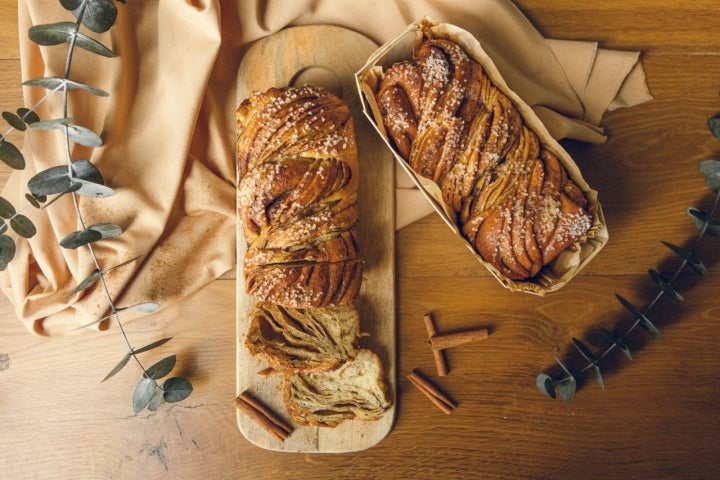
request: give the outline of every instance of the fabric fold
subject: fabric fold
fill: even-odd
[[[80,204],[86,223],[109,222],[123,226],[122,236],[95,244],[102,269],[139,257],[133,262],[108,274],[107,281],[117,306],[153,301],[165,306],[184,298],[235,266],[235,81],[244,52],[252,42],[292,25],[332,24],[359,32],[380,44],[392,39],[410,23],[426,16],[461,27],[475,35],[496,63],[512,89],[546,118],[556,137],[600,141],[604,138],[600,124],[604,111],[635,105],[650,98],[638,53],[605,51],[595,43],[546,40],[510,0],[301,0],[290,2],[283,0],[190,0],[186,1],[117,3],[119,16],[112,32],[95,37],[121,54],[118,59],[104,59],[79,51],[71,69],[71,77],[111,92],[106,100],[73,92],[70,109],[75,122],[102,133],[105,146],[94,150],[74,146],[72,158],[87,158],[97,166],[116,195],[106,199],[82,199]],[[19,240],[16,258],[0,276],[0,286],[28,331],[41,335],[62,335],[107,314],[107,299],[97,286],[68,298],[67,293],[96,268],[86,249],[66,250],[58,246],[59,239],[79,228],[69,196],[46,210],[30,213],[40,232],[30,241]],[[29,131],[25,138],[26,171],[14,172],[2,194],[15,205],[22,204],[28,179],[35,173],[64,161],[64,144],[58,133]],[[21,34],[20,39],[22,79],[63,74],[65,55],[61,47],[38,47]],[[73,19],[58,3],[45,0],[18,0],[19,30],[24,33],[32,25]],[[398,169],[398,229],[433,211],[421,194],[410,187]],[[60,96],[54,96],[37,111],[43,119],[61,116]],[[45,94],[38,89],[24,88],[26,105],[32,105]]]

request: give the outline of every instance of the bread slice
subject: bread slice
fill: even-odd
[[[387,387],[384,380],[385,374],[380,358],[373,352],[367,349],[359,349],[356,356],[338,368],[330,371],[317,373],[299,372],[286,376],[284,390],[284,401],[289,414],[295,423],[302,426],[335,427],[345,420],[350,419],[368,421],[378,420],[391,405]]]
[[[252,354],[268,361],[273,368],[279,371],[322,371],[335,368],[356,356],[356,344],[360,335],[359,316],[353,306],[295,309],[261,301],[253,308],[252,317],[245,344]]]

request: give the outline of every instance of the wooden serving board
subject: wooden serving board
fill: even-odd
[[[388,385],[394,403],[396,382],[394,262],[394,160],[363,114],[356,86],[354,74],[377,48],[376,43],[355,32],[335,26],[304,26],[288,28],[253,44],[242,60],[237,77],[237,95],[238,105],[254,91],[263,91],[271,87],[297,86],[307,83],[319,84],[339,95],[352,110],[359,154],[360,185],[359,194],[360,219],[358,229],[363,250],[364,269],[363,282],[357,305],[360,315],[362,331],[370,334],[361,340],[361,345],[370,348],[378,354],[384,363]],[[285,442],[279,442],[238,410],[237,417],[240,430],[249,441],[265,449],[294,452],[346,452],[363,450],[376,444],[388,434],[394,423],[395,406],[387,411],[382,419],[373,422],[347,421],[335,428],[298,427]],[[239,220],[237,235],[237,393],[247,390],[289,422],[282,400],[282,375],[261,376],[256,373],[268,366],[249,354],[244,345],[248,324],[249,297],[245,294],[242,261],[247,247]]]

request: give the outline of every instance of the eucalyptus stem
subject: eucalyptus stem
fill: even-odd
[[[38,100],[32,107],[28,108],[26,112],[22,114],[19,118],[24,121],[41,105],[51,96],[56,93],[63,89],[63,85],[59,85],[54,88],[47,91],[45,95]],[[0,134],[0,141],[4,141],[16,128],[11,125],[4,133]]]
[[[689,264],[700,275],[707,275],[707,269],[697,256],[697,250],[703,237],[708,233],[716,236],[720,234],[720,220],[714,217],[720,205],[720,160],[707,160],[700,163],[700,170],[705,176],[706,183],[716,194],[709,214],[693,208],[686,210],[696,221],[699,231],[692,243],[689,251],[666,242],[661,242],[679,255],[682,260],[668,280],[652,269],[648,272],[660,289],[643,310],[638,310],[618,294],[616,296],[626,309],[634,315],[634,321],[620,337],[617,333],[600,328],[611,344],[599,354],[594,353],[580,340],[573,338],[573,342],[580,354],[589,362],[576,372],[578,376],[592,369],[600,387],[604,389],[604,381],[600,372],[599,363],[617,347],[621,348],[628,358],[633,359],[625,340],[639,325],[660,338],[660,333],[647,316],[665,294],[681,302],[682,297],[672,285]],[[575,375],[556,357],[557,362],[563,370],[556,380],[544,372],[536,377],[536,386],[547,395],[555,399],[557,386],[563,401],[570,401],[575,394],[576,384]],[[713,117],[708,123],[713,134],[720,140],[720,117]]]
[[[123,324],[106,280],[104,270],[101,268],[100,261],[91,242],[86,245],[97,272],[99,272],[99,281],[103,292],[108,302],[111,313],[111,317],[114,318],[120,330],[122,336],[129,350],[129,353],[145,375],[147,371],[138,357],[135,353],[132,345]],[[69,80],[77,36],[86,10],[86,3],[83,2],[78,12],[73,33],[69,37],[63,80]],[[72,148],[69,131],[69,125],[63,127],[65,142],[67,159],[68,175],[72,175]],[[79,195],[74,192],[70,192],[79,225],[83,230],[87,228],[79,203]],[[69,92],[67,82],[64,82],[62,87],[63,93],[63,117],[69,118]]]
[[[104,144],[100,135],[81,125],[76,125],[69,117],[69,90],[81,89],[93,95],[104,97],[110,93],[70,78],[76,46],[104,58],[117,57],[116,53],[97,40],[79,31],[83,25],[95,33],[108,32],[114,24],[118,13],[113,0],[59,0],[62,7],[75,15],[76,22],[62,22],[34,25],[28,31],[29,39],[40,46],[57,46],[67,44],[63,77],[42,77],[25,81],[22,85],[46,89],[45,95],[30,108],[18,108],[16,113],[2,111],[2,117],[11,125],[8,131],[0,136],[0,161],[17,170],[25,168],[26,162],[22,152],[5,138],[15,130],[24,131],[29,128],[44,130],[59,130],[64,136],[65,162],[36,173],[27,183],[29,193],[24,196],[31,205],[42,211],[65,195],[70,194],[80,230],[72,232],[59,241],[59,246],[69,249],[87,247],[94,270],[69,291],[68,297],[84,291],[97,283],[109,306],[109,314],[77,328],[84,328],[109,319],[116,321],[128,351],[105,378],[103,382],[118,373],[133,358],[144,374],[133,392],[133,408],[137,414],[144,409],[154,411],[164,402],[178,402],[188,397],[194,389],[189,381],[181,377],[169,377],[160,385],[157,380],[170,374],[175,365],[176,355],[169,355],[146,369],[137,355],[162,346],[173,337],[160,339],[138,348],[133,347],[120,315],[122,311],[130,309],[147,313],[154,312],[160,306],[152,301],[118,308],[110,291],[106,276],[108,272],[134,262],[138,256],[106,269],[101,268],[94,242],[118,236],[123,232],[121,226],[110,223],[98,223],[87,226],[82,212],[80,196],[103,198],[114,194],[113,188],[107,187],[99,170],[89,160],[73,159],[73,144],[96,148]],[[36,234],[37,230],[31,219],[21,213],[29,205],[17,210],[8,199],[0,198],[0,270],[4,270],[16,255],[16,238],[7,234],[9,227],[19,237],[30,238]],[[35,110],[57,92],[62,92],[62,117],[41,121]]]
[[[649,304],[641,311],[641,315],[647,315],[663,296],[665,294],[661,289],[653,298]],[[687,259],[682,259],[682,261],[668,281],[670,284],[677,279],[688,263]],[[694,240],[692,250],[696,249],[707,230],[708,224],[703,224],[698,234]],[[641,323],[640,319],[636,319],[621,338],[624,341]],[[618,346],[612,342],[597,358],[598,362],[604,358]],[[716,196],[711,210],[709,215],[712,217],[720,203],[720,191]],[[582,374],[594,367],[592,363],[588,363],[578,371],[578,374]],[[565,377],[561,381],[570,379]]]

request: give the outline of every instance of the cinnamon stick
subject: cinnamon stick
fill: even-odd
[[[445,334],[437,334],[430,337],[429,341],[432,349],[434,350],[444,350],[456,346],[475,341],[483,340],[487,338],[489,334],[486,327],[458,332]]]
[[[245,391],[238,396],[235,400],[235,405],[261,427],[280,441],[287,439],[292,432],[292,428],[288,425],[274,413],[251,395],[249,392]]]
[[[457,404],[454,402],[436,387],[414,370],[407,376],[407,377],[413,385],[417,388],[440,409],[446,414],[450,414]]]
[[[448,372],[447,362],[444,354],[442,350],[433,348],[432,351],[436,369],[438,376],[446,376]],[[424,321],[429,340],[436,336],[438,334],[432,315],[428,313],[424,315]]]

